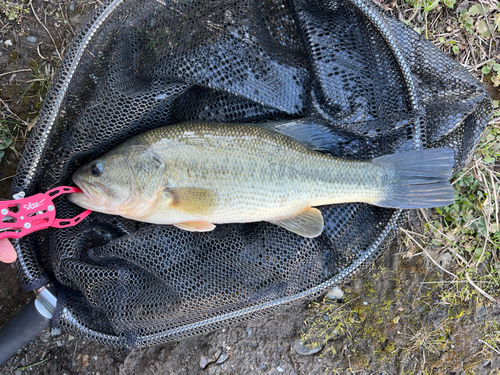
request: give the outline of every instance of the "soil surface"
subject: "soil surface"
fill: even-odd
[[[0,373],[65,374],[259,374],[388,373],[490,373],[500,368],[500,355],[483,344],[500,331],[500,304],[483,301],[477,297],[451,306],[442,298],[448,276],[423,254],[413,254],[397,242],[366,271],[341,287],[344,294],[343,300],[335,301],[321,299],[289,307],[264,318],[203,335],[136,351],[111,349],[80,336],[74,336],[50,327],[0,367]],[[19,116],[19,129],[14,130],[14,143],[0,163],[0,197],[8,198],[11,179],[24,144],[24,138],[36,117],[46,90],[43,79],[49,81],[58,64],[58,55],[63,53],[74,33],[83,23],[88,14],[97,5],[93,0],[55,3],[33,0],[33,8],[40,20],[25,3],[14,20],[8,20],[5,13],[0,13],[2,23],[0,33],[0,97],[13,116]],[[0,264],[0,326],[12,318],[35,295],[22,291],[13,265]],[[449,255],[436,252],[430,255],[440,263],[452,267]],[[37,68],[38,78],[33,78],[33,65]],[[471,288],[465,284],[459,288]]]

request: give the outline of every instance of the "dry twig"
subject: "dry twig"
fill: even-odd
[[[40,20],[33,6],[32,2],[31,0],[29,4],[35,17],[41,26],[45,29],[49,36],[54,46],[58,56],[61,61],[62,59],[62,57],[57,48],[57,46],[50,32],[47,28]]]

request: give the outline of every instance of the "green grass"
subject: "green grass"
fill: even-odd
[[[11,121],[6,120],[0,121],[0,162],[5,155],[5,151],[12,145],[13,141],[13,137],[11,133],[11,128],[14,124]]]

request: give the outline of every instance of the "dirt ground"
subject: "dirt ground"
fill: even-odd
[[[292,306],[258,320],[183,340],[136,351],[111,349],[80,336],[73,336],[54,328],[49,328],[0,367],[0,373],[65,374],[280,374],[315,374],[338,373],[380,374],[412,373],[487,374],[500,372],[500,354],[493,346],[500,336],[500,304],[488,302],[471,292],[472,298],[457,298],[451,302],[443,297],[471,287],[466,285],[450,286],[444,283],[448,277],[423,254],[411,252],[401,242],[397,242],[363,274],[340,287],[345,294],[342,301],[318,300]],[[48,84],[58,64],[58,54],[62,54],[74,34],[97,3],[93,1],[64,1],[60,3],[35,0],[32,8],[23,2],[12,21],[5,12],[0,15],[2,22],[0,37],[0,97],[11,113],[19,118],[20,127],[12,148],[7,150],[0,167],[0,197],[8,198],[11,179],[30,124],[35,120]],[[13,265],[0,264],[0,326],[6,322],[35,295],[22,291]],[[439,264],[451,266],[449,257],[436,251],[433,255]]]

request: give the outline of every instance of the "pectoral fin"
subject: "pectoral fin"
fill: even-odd
[[[216,196],[214,192],[208,189],[196,188],[168,188],[164,190],[164,194],[167,195],[170,200],[170,207],[187,214],[199,216],[205,216],[213,212],[216,206]]]
[[[189,221],[191,222],[186,222],[174,224],[177,227],[184,230],[189,231],[204,232],[211,231],[217,227],[213,224],[206,221]]]
[[[270,221],[272,223],[304,237],[311,238],[317,237],[322,233],[324,225],[322,213],[318,209],[309,207],[292,216],[282,220]]]

